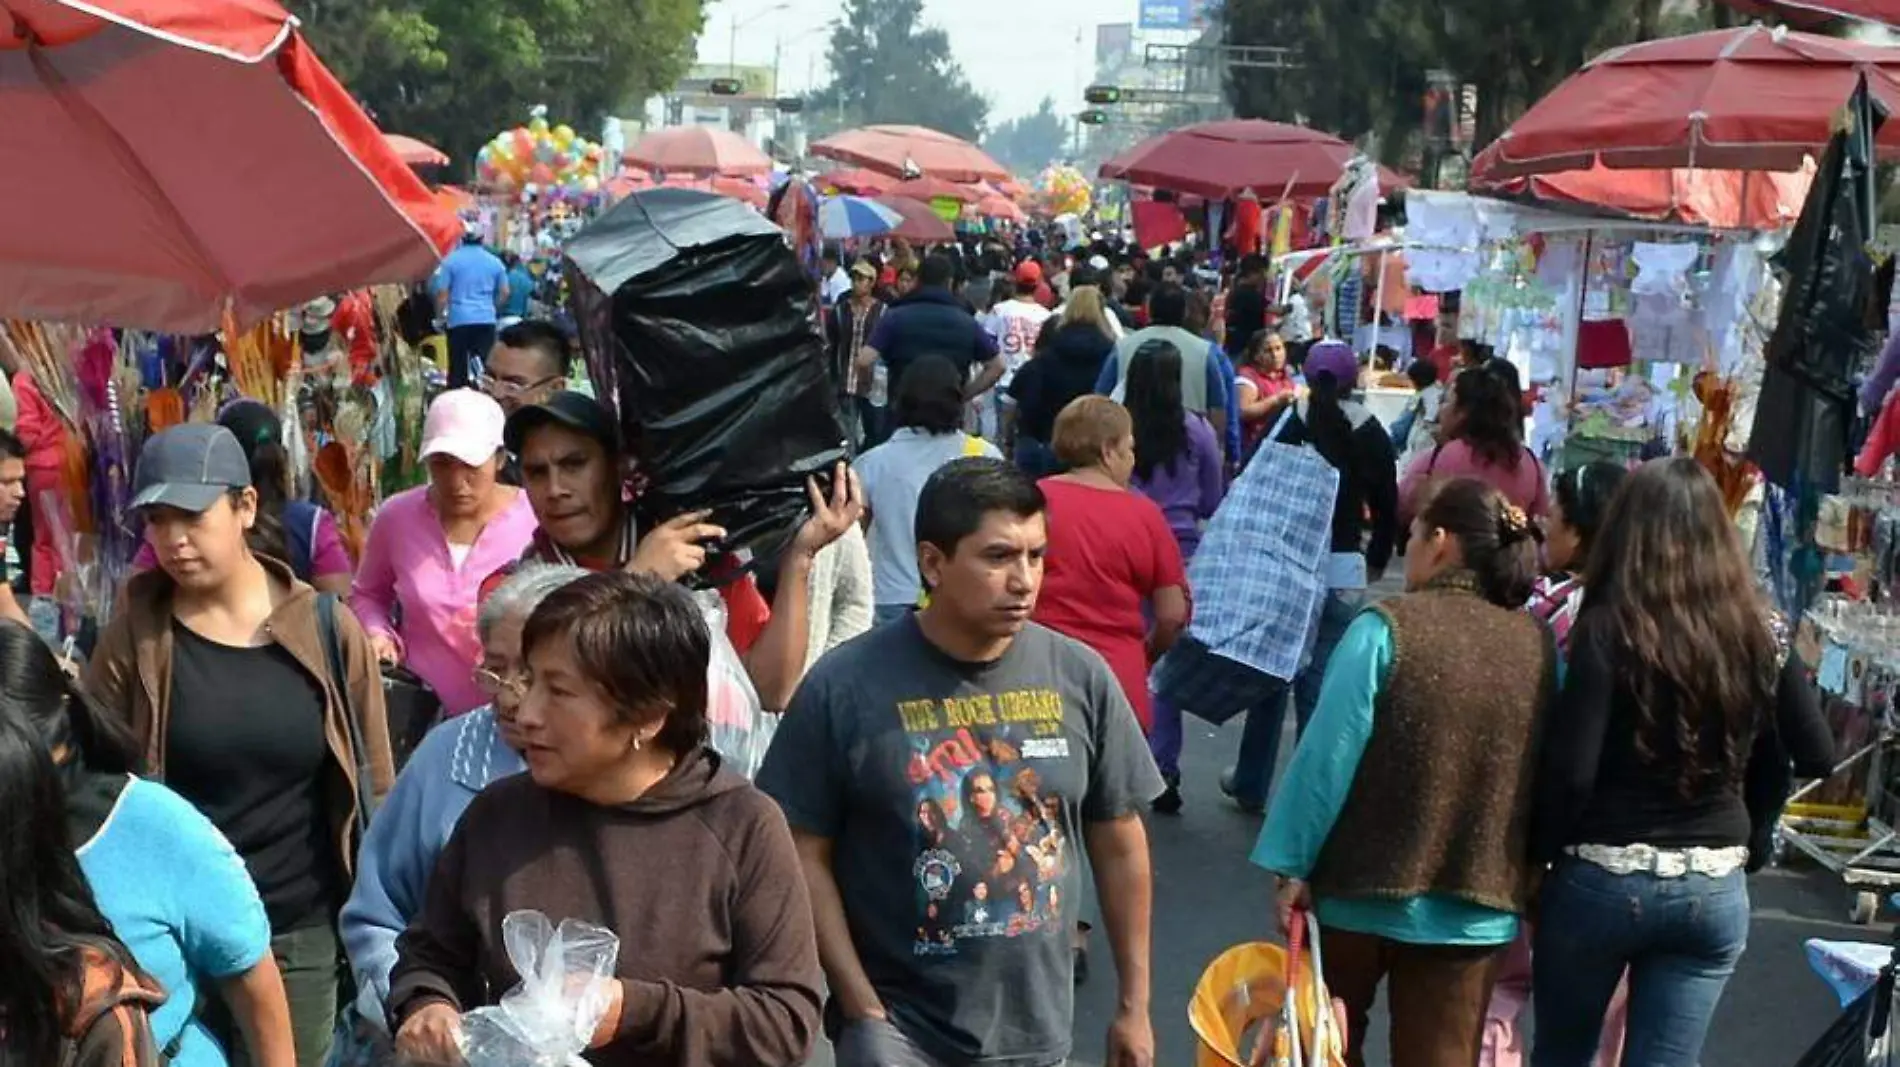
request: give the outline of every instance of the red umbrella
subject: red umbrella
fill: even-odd
[[[1020,207],[1006,197],[999,194],[994,196],[986,197],[976,205],[977,214],[982,217],[1021,223],[1027,221],[1027,215]]]
[[[1098,176],[1216,199],[1232,198],[1250,189],[1264,202],[1285,195],[1307,197],[1326,194],[1356,154],[1354,147],[1341,139],[1304,127],[1254,119],[1198,123],[1155,136],[1102,164]],[[1404,179],[1382,167],[1380,171],[1381,188],[1402,187]]]
[[[1008,171],[974,144],[926,127],[879,125],[844,131],[810,145],[809,154],[902,177],[909,166],[928,176],[955,182],[1008,178]]]
[[[1599,166],[1589,170],[1532,176],[1489,185],[1473,184],[1473,190],[1526,199],[1536,203],[1596,207],[1634,218],[1726,229],[1773,230],[1794,224],[1814,179],[1812,167],[1793,173],[1720,170],[1616,170]]]
[[[893,177],[863,168],[850,167],[837,169],[817,176],[813,180],[823,188],[856,195],[874,195],[886,192],[898,181]]]
[[[384,139],[403,162],[411,166],[445,166],[451,161],[445,152],[427,143],[401,134],[384,133]]]
[[[913,242],[934,243],[955,241],[955,232],[951,225],[939,217],[930,206],[914,199],[898,196],[881,196],[873,199],[897,212],[903,217],[902,223],[889,232],[889,236],[900,237]]]
[[[1729,6],[1760,16],[1778,18],[1793,25],[1808,27],[1821,24],[1835,18],[1851,18],[1900,27],[1900,0],[1727,0]]]
[[[695,178],[688,176],[672,176],[660,183],[664,187],[697,189],[740,200],[763,210],[769,200],[768,195],[754,183],[744,179],[719,176],[708,178]]]
[[[899,196],[926,202],[940,198],[953,199],[960,203],[975,203],[983,199],[983,193],[967,185],[958,184],[938,178],[926,176],[897,183],[885,191],[888,195]]]
[[[1794,171],[1828,143],[1831,117],[1843,107],[1864,72],[1874,95],[1891,110],[1900,111],[1900,54],[1889,48],[1753,25],[1640,43],[1607,52],[1570,77],[1534,106],[1473,162],[1474,180],[1497,181],[1533,174],[1585,170],[1599,162],[1611,168],[1642,169],[1693,167],[1724,170]],[[1900,148],[1900,123],[1888,123],[1877,138],[1885,156]]]
[[[244,324],[331,291],[427,276],[461,226],[389,147],[375,126],[310,51],[286,11],[265,0],[0,0],[0,200],[16,208],[0,231],[0,316],[103,323],[181,332],[216,329],[226,308]]]
[[[623,153],[623,160],[649,170],[670,173],[737,176],[769,173],[772,169],[771,160],[759,149],[739,135],[726,130],[701,126],[664,128],[647,134]]]

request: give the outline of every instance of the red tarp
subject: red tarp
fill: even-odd
[[[1283,195],[1306,198],[1325,194],[1340,177],[1346,165],[1356,154],[1354,147],[1339,138],[1304,127],[1254,119],[1198,123],[1152,137],[1101,165],[1099,177],[1215,199],[1230,199],[1250,189],[1261,201],[1272,202]],[[1406,183],[1400,175],[1380,167],[1381,190],[1400,188]]]
[[[953,182],[1009,179],[1009,172],[974,144],[926,127],[881,125],[843,131],[810,145],[810,154],[902,177],[907,164],[915,166],[923,175]]]
[[[241,324],[344,288],[424,278],[461,232],[460,223],[390,148],[380,132],[299,38],[289,14],[265,0],[0,0],[0,200],[13,208],[0,231],[0,316],[110,324],[182,332],[216,329],[227,305]]]

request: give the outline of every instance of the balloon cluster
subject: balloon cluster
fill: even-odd
[[[580,200],[598,196],[602,183],[604,152],[601,146],[580,136],[568,124],[549,125],[545,107],[535,107],[528,124],[500,133],[477,152],[477,175],[482,184],[531,199]]]
[[[1075,167],[1066,165],[1052,165],[1041,173],[1035,183],[1035,195],[1047,212],[1053,215],[1069,214],[1084,215],[1090,210],[1092,197],[1092,186],[1084,174]]]

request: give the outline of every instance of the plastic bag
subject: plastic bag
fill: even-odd
[[[705,508],[729,534],[718,552],[775,561],[809,510],[807,475],[826,481],[836,463],[848,458],[834,379],[813,312],[812,285],[778,227],[736,200],[693,190],[658,189],[634,193],[591,223],[564,248],[573,309],[596,394],[618,412],[623,444],[648,482],[636,505],[642,530],[683,512]]]
[[[711,743],[733,769],[750,780],[756,774],[775,731],[778,716],[765,712],[749,675],[727,634],[725,603],[716,591],[703,590],[693,593],[712,638],[708,672],[708,721]]]
[[[607,1009],[619,948],[618,938],[610,930],[567,918],[555,927],[545,914],[530,909],[508,913],[502,924],[504,946],[521,982],[502,997],[498,1006],[478,1008],[462,1016],[462,1053],[469,1067],[587,1067],[579,1054],[587,1048]]]

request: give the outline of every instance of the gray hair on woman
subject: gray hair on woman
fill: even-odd
[[[529,562],[518,567],[481,602],[477,618],[477,628],[480,639],[486,641],[494,627],[505,620],[514,619],[523,622],[553,592],[590,573],[579,566]]]

